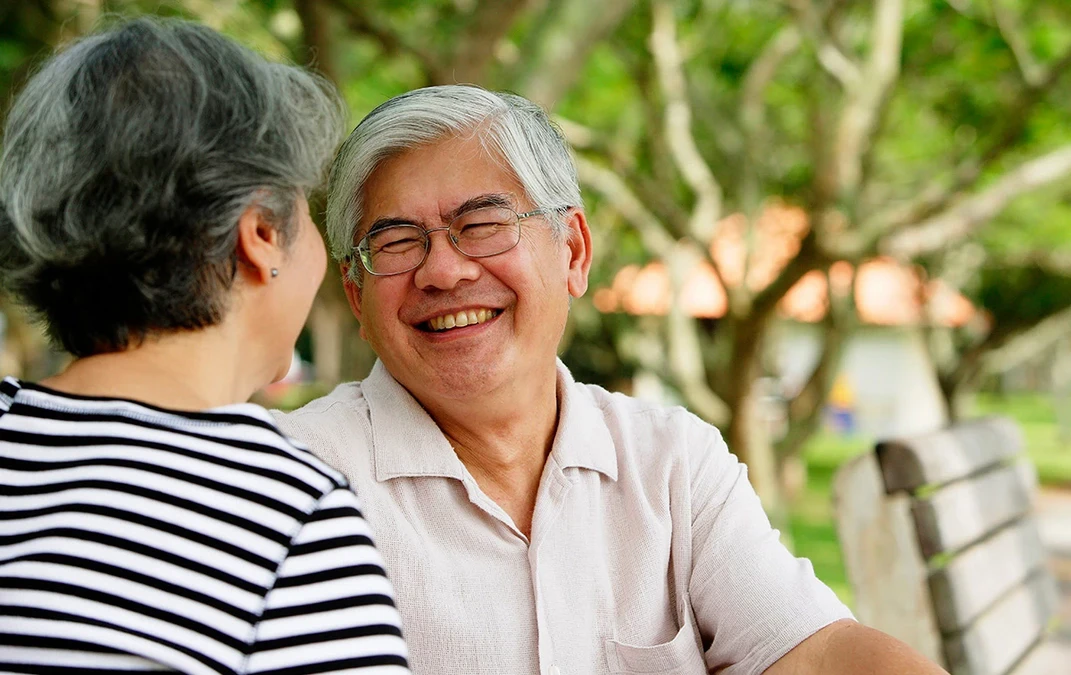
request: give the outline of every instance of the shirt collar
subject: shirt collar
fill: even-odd
[[[449,442],[433,420],[414,397],[393,378],[381,361],[377,360],[370,374],[362,383],[362,392],[369,407],[372,431],[372,448],[377,482],[399,477],[433,476],[462,480],[465,470]]]
[[[399,477],[435,476],[462,480],[466,472],[449,442],[433,420],[414,397],[393,378],[381,361],[377,360],[370,374],[362,383],[362,393],[369,406],[372,431],[372,448],[377,482]],[[613,480],[617,480],[617,460],[615,448],[601,411],[585,386],[576,384],[566,366],[557,360],[557,385],[561,408],[551,458],[560,468],[574,467],[598,471]]]
[[[606,424],[603,412],[596,403],[588,386],[576,384],[568,368],[558,359],[557,364],[557,382],[560,410],[557,430],[550,458],[563,468],[576,467],[598,471],[613,480],[617,480],[617,455],[612,436]]]

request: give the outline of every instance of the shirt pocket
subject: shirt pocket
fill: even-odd
[[[707,675],[699,636],[689,598],[686,594],[683,599],[685,610],[684,624],[671,641],[653,646],[635,646],[613,640],[607,640],[605,645],[610,672],[616,675],[658,674],[663,675]]]

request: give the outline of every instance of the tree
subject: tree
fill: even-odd
[[[979,242],[973,241],[947,252],[931,264],[939,264],[942,278],[957,284],[983,313],[976,320],[959,329],[933,329],[928,342],[950,414],[955,419],[971,414],[972,395],[987,376],[999,374],[1059,347],[1071,334],[1071,256],[1059,250],[1067,248],[1066,224],[1070,215],[1064,198],[1054,203],[1021,200],[1008,210],[1016,213],[1005,228],[995,228]]]
[[[578,149],[582,180],[607,205],[629,222],[651,254],[665,262],[676,285],[701,260],[725,280],[725,272],[710,254],[710,244],[731,213],[743,213],[754,235],[769,196],[803,207],[810,227],[777,275],[761,287],[728,283],[728,312],[717,324],[698,322],[673,305],[660,329],[670,352],[661,369],[693,410],[727,426],[730,446],[751,465],[753,478],[769,504],[776,501],[776,465],[795,454],[814,428],[846,336],[854,324],[853,312],[831,297],[822,355],[809,381],[789,403],[789,431],[771,453],[755,418],[763,354],[780,300],[806,273],[827,271],[836,260],[858,263],[879,253],[942,268],[935,262],[988,227],[1019,227],[1016,218],[997,219],[1016,197],[1065,180],[1071,171],[1071,146],[1065,133],[1050,124],[1069,105],[1058,86],[1065,81],[1071,54],[1066,5],[1053,2],[985,3],[878,0],[874,2],[684,3],[654,0],[612,39],[616,56],[639,89],[632,102],[635,117],[644,120],[637,133],[628,114],[579,126],[580,113],[565,125]],[[1015,323],[1021,328],[1035,325],[1047,315],[1038,312]],[[745,257],[745,271],[758,252],[752,244]],[[999,274],[991,278],[999,286],[1013,279]],[[650,36],[646,48],[635,35]],[[709,39],[714,29],[724,40]]]

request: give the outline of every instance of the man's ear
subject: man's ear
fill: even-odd
[[[592,259],[592,242],[590,230],[583,210],[575,207],[566,214],[565,219],[567,230],[567,248],[569,253],[568,282],[568,289],[571,296],[579,298],[585,293],[588,287],[588,280]]]
[[[360,325],[359,333],[361,338],[367,340],[364,329],[364,325],[361,319],[362,317],[362,289],[352,279],[349,273],[353,264],[347,261],[340,262],[340,270],[342,277],[343,289],[349,303],[352,312]]]
[[[262,283],[268,283],[272,277],[272,270],[280,267],[284,259],[284,253],[280,233],[266,218],[264,212],[258,205],[254,204],[246,208],[238,220],[237,254],[240,265],[244,266],[252,278]]]

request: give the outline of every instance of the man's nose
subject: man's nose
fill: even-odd
[[[454,288],[460,281],[477,279],[481,268],[477,261],[466,256],[457,250],[450,239],[451,235],[447,226],[427,230],[429,250],[426,259],[416,271],[413,282],[421,289],[434,288],[446,290]],[[442,231],[445,237],[436,238],[431,235]]]

